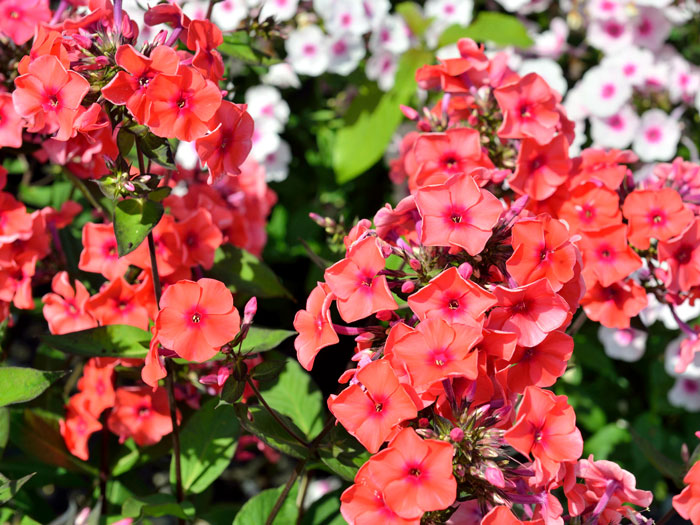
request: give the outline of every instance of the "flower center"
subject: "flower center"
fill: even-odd
[[[201,321],[201,317],[199,313],[193,313],[191,319],[193,323],[198,323]]]

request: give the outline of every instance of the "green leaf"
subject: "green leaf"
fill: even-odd
[[[308,449],[292,437],[271,415],[266,409],[260,406],[249,406],[242,403],[237,403],[234,407],[241,426],[248,432],[256,436],[268,445],[288,455],[298,458],[306,458]],[[303,433],[290,419],[283,415],[277,416],[292,430],[300,437]]]
[[[183,428],[180,435],[181,451],[181,468],[183,489],[189,493],[201,493],[212,483],[217,479],[228,466],[235,453],[238,438],[240,434],[240,426],[234,408],[229,405],[224,405],[217,408],[218,399],[209,399],[190,419]],[[175,463],[174,458],[171,462],[170,475],[171,483],[175,484]]]
[[[143,329],[128,325],[108,325],[60,335],[44,335],[42,339],[44,343],[65,353],[95,357],[145,358],[150,344],[151,334]]]
[[[395,80],[395,85],[391,90],[383,94],[374,86],[354,99],[345,118],[345,125],[337,133],[334,143],[332,163],[338,183],[342,184],[355,178],[374,165],[382,157],[402,118],[399,105],[408,104],[416,90],[416,84],[414,78],[417,69],[431,60],[432,54],[417,50],[410,50],[401,56]]]
[[[296,360],[288,359],[281,373],[273,383],[261,384],[259,388],[266,402],[276,411],[289,417],[308,439],[312,439],[322,430],[324,422],[323,407],[323,397],[321,393],[313,382],[310,375],[302,368]]]
[[[407,2],[402,2],[395,7],[395,11],[402,16],[413,34],[418,37],[422,36],[430,25],[431,24],[431,20],[424,17],[420,6],[416,2],[405,1]]]
[[[0,456],[1,458],[5,449],[9,439],[10,423],[10,413],[8,407],[0,407]]]
[[[608,458],[616,445],[623,443],[629,443],[631,438],[628,430],[614,423],[610,423],[601,428],[585,441],[584,446],[584,457],[592,453],[596,460],[603,460]]]
[[[335,426],[324,440],[319,448],[319,455],[323,463],[333,472],[348,481],[353,481],[357,472],[361,466],[369,460],[370,456],[369,452],[353,437],[341,426]]]
[[[228,244],[216,250],[214,265],[207,275],[225,283],[234,289],[234,291],[256,296],[260,298],[283,297],[292,298],[291,294],[286,290],[272,270],[254,255],[240,248]]]
[[[21,403],[29,401],[39,396],[53,383],[57,380],[66,375],[66,371],[43,371],[29,368],[15,367],[0,367],[0,399],[0,407],[16,403]]]
[[[117,242],[119,257],[123,256],[135,250],[146,238],[148,234],[159,222],[164,212],[162,203],[141,199],[131,198],[119,201],[115,207],[114,218],[114,229]]]
[[[481,12],[469,26],[453,25],[448,27],[439,38],[438,47],[441,47],[456,43],[460,38],[470,38],[478,42],[491,42],[503,46],[513,46],[523,48],[528,48],[533,45],[533,41],[528,34],[526,28],[515,16],[496,12]]]
[[[176,168],[173,151],[169,141],[165,138],[159,137],[148,131],[144,131],[140,133],[136,130],[140,127],[132,127],[131,130],[136,131],[136,144],[139,149],[146,157],[160,165],[167,168],[172,169]]]
[[[35,184],[20,184],[18,190],[18,198],[25,203],[36,208],[42,208],[47,206],[51,206],[56,209],[60,209],[63,203],[67,201],[70,195],[73,185],[67,181],[57,180],[49,185],[39,186]]]
[[[283,341],[296,334],[296,332],[287,330],[267,328],[251,326],[249,330],[246,338],[243,342],[241,351],[242,355],[265,352],[273,349],[280,345]]]
[[[126,500],[122,506],[122,511],[123,517],[139,519],[148,516],[152,517],[171,516],[183,519],[193,519],[195,515],[195,509],[192,503],[185,501],[178,503],[173,495],[161,493],[143,497],[133,497]]]
[[[277,500],[283,492],[284,486],[272,489],[264,490],[246,502],[240,510],[233,521],[233,525],[261,525],[265,523]],[[288,525],[296,522],[298,511],[296,505],[296,501],[298,490],[298,484],[296,483],[292,487],[273,522],[273,525]]]
[[[239,401],[245,389],[246,384],[245,380],[239,380],[232,376],[227,379],[224,385],[220,395],[219,405],[216,406],[218,407],[225,404],[232,405]]]
[[[11,412],[10,440],[17,447],[29,455],[44,463],[69,470],[87,473],[93,476],[99,476],[98,470],[88,463],[81,460],[69,453],[59,431],[58,416],[37,410],[26,409]]]
[[[286,364],[286,360],[281,360],[276,359],[272,360],[267,360],[261,363],[254,368],[251,375],[254,379],[261,380],[269,380],[277,376],[281,370],[285,368]]]
[[[300,525],[347,525],[340,512],[340,497],[343,491],[339,489],[326,494],[312,504],[305,512]]]
[[[266,53],[254,46],[248,33],[242,30],[224,36],[224,43],[220,45],[217,49],[220,53],[231,57],[250,65],[262,65],[267,66],[281,62],[281,60]]]
[[[121,127],[117,135],[117,144],[120,155],[125,158],[128,156],[134,145],[135,141],[135,136],[129,129],[125,127]]]
[[[13,498],[25,483],[31,479],[36,473],[32,473],[17,480],[1,479],[3,477],[0,475],[0,504],[4,504]]]

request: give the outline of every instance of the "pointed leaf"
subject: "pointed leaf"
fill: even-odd
[[[183,489],[189,493],[201,493],[222,474],[229,464],[234,455],[240,433],[240,426],[234,408],[229,405],[220,406],[217,410],[218,399],[211,399],[197,411],[183,427],[180,435],[181,451],[181,472]],[[175,465],[174,457],[171,462],[170,475],[171,483],[175,484]]]
[[[140,497],[133,497],[126,500],[122,506],[122,511],[123,517],[137,519],[149,516],[151,517],[172,516],[183,519],[193,519],[195,515],[195,509],[191,502],[185,501],[179,504],[172,494],[159,493],[148,496]]]
[[[151,339],[151,334],[144,330],[128,325],[108,325],[60,335],[46,335],[42,337],[44,343],[65,353],[95,357],[145,358]]]
[[[288,455],[298,458],[303,458],[307,456],[307,448],[293,438],[270,414],[266,409],[260,406],[251,406],[241,403],[237,403],[234,407],[240,423],[243,428],[248,432],[256,436],[269,446]],[[303,432],[288,418],[282,415],[277,416],[284,421],[288,428],[294,431],[297,435],[302,436]]]
[[[240,510],[233,521],[233,525],[240,525],[265,524],[278,498],[282,493],[285,487],[279,487],[272,489],[264,490],[246,502]],[[296,505],[296,501],[298,490],[298,484],[296,483],[292,487],[274,520],[272,525],[287,525],[296,523],[298,512]]]
[[[0,504],[4,504],[13,498],[25,483],[31,479],[36,473],[32,473],[17,480],[4,480],[0,481]]]
[[[226,283],[236,291],[260,298],[283,297],[292,298],[290,294],[282,284],[272,270],[254,255],[240,248],[228,244],[216,250],[214,265],[208,273],[209,276]]]
[[[287,330],[258,327],[252,326],[249,330],[246,338],[243,342],[241,352],[243,354],[250,354],[263,352],[274,349],[287,339],[297,332]]]
[[[533,45],[533,41],[528,34],[526,28],[515,16],[496,12],[481,12],[469,26],[453,25],[447,28],[440,37],[438,47],[442,47],[455,43],[461,38],[470,38],[478,42],[491,42],[503,46],[514,46],[522,48],[528,48]]]
[[[164,208],[161,203],[150,200],[133,198],[120,200],[115,207],[114,218],[114,229],[117,242],[119,256],[123,256],[135,250],[146,238],[148,234],[159,222],[164,212]]]
[[[16,403],[20,403],[29,401],[37,397],[45,391],[51,384],[65,375],[66,371],[43,371],[29,368],[15,367],[0,367],[0,399],[0,407]]]

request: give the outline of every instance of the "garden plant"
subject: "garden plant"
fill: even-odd
[[[37,524],[429,525],[700,524],[700,295],[700,7],[692,0],[424,0],[205,0],[140,3],[136,0],[0,0],[0,524]]]

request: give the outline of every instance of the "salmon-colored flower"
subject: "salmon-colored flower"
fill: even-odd
[[[677,191],[671,188],[664,188],[657,190],[635,190],[626,197],[622,209],[624,216],[628,219],[629,229],[628,237],[631,244],[640,249],[649,249],[651,237],[660,241],[666,241],[679,234],[693,221],[694,215],[690,208],[686,207]]]
[[[509,180],[510,186],[519,193],[528,195],[538,201],[543,200],[551,196],[568,178],[570,167],[568,152],[569,145],[564,135],[558,135],[545,145],[541,145],[534,139],[524,139],[521,145],[514,174]]]
[[[494,292],[498,300],[498,306],[491,311],[488,324],[489,328],[511,332],[517,334],[519,346],[531,347],[539,344],[544,340],[547,334],[559,328],[567,319],[569,308],[565,300],[554,292],[546,279],[541,279],[528,285],[514,289],[510,289],[499,286],[495,287]]]
[[[328,401],[329,409],[342,425],[365,446],[369,452],[376,453],[384,442],[399,423],[417,416],[416,406],[404,385],[400,384],[396,375],[388,361],[380,360],[369,363],[356,373],[355,378],[358,382],[345,389],[338,396],[332,395]]]
[[[136,288],[128,283],[121,276],[106,285],[86,302],[86,311],[92,315],[101,325],[126,324],[144,329],[148,328],[149,318],[147,308],[135,300],[136,294]]]
[[[51,19],[51,12],[48,0],[5,0],[0,3],[0,34],[4,35],[14,42],[18,46],[22,46],[34,37],[35,29]]]
[[[112,224],[100,224],[89,222],[83,226],[82,235],[83,247],[78,265],[79,269],[89,272],[101,273],[109,280],[113,280],[124,275],[129,266],[129,262],[124,258],[119,257],[117,249],[117,243]]]
[[[470,280],[465,280],[459,273],[457,267],[451,267],[432,279],[429,284],[407,298],[408,303],[412,311],[422,320],[433,317],[441,318],[450,323],[472,324],[482,321],[487,310],[497,303],[495,296]]]
[[[96,417],[91,414],[87,408],[88,396],[82,392],[71,397],[66,407],[66,418],[59,420],[59,430],[70,453],[83,460],[89,460],[89,453],[87,445],[90,435],[102,429],[102,426]]]
[[[172,432],[172,422],[170,416],[167,391],[163,388],[159,388],[154,391],[149,387],[121,387],[116,390],[115,405],[107,421],[108,428],[119,437],[120,443],[131,437],[140,446],[148,446],[158,443],[162,437]]]
[[[199,264],[205,269],[209,269],[213,266],[215,253],[216,249],[222,244],[223,237],[219,228],[215,225],[209,212],[203,208],[198,208],[196,212],[191,215],[185,220],[175,224],[184,252],[184,265],[189,267]]]
[[[345,322],[353,322],[383,310],[395,310],[398,306],[391,293],[385,276],[378,273],[385,268],[385,260],[377,241],[375,237],[367,237],[351,247],[346,258],[336,263],[325,271],[324,276],[330,290],[336,296],[338,311]]]
[[[642,262],[640,258],[627,243],[627,225],[619,224],[606,227],[597,231],[590,231],[582,232],[579,245],[583,258],[583,275],[589,287],[596,281],[600,282],[602,286],[607,287],[620,280],[625,278],[642,266]]]
[[[192,67],[181,65],[176,75],[158,75],[153,78],[146,89],[146,95],[151,103],[147,124],[153,133],[159,136],[169,138],[173,137],[185,141],[192,141],[205,135],[210,128],[209,123],[221,104],[222,98],[221,92],[213,82],[204,78],[201,73]]]
[[[115,392],[113,384],[114,378],[114,369],[116,365],[116,361],[108,361],[93,358],[88,361],[83,369],[83,375],[78,381],[77,386],[86,398],[85,407],[94,417],[99,418],[102,411],[113,406],[115,401]]]
[[[422,243],[428,246],[450,246],[462,248],[473,256],[481,252],[492,233],[492,229],[503,211],[503,207],[496,197],[486,190],[480,189],[472,177],[467,175],[459,175],[453,177],[443,184],[434,185],[421,188],[415,194],[416,204],[423,220],[421,236]]]
[[[498,131],[499,137],[508,138],[523,139],[529,137],[536,140],[538,144],[543,145],[549,143],[555,135],[556,128],[560,121],[560,116],[556,109],[556,99],[553,92],[544,79],[535,73],[530,73],[517,81],[494,89],[494,95],[503,114],[503,122]]]
[[[425,392],[435,383],[453,376],[475,379],[477,375],[477,352],[471,351],[482,338],[480,325],[451,324],[440,318],[428,318],[395,342],[392,349],[393,357],[405,366],[411,378],[411,383],[419,393]]]
[[[418,168],[415,180],[416,187],[443,183],[452,176],[466,174],[478,167],[493,168],[493,164],[488,157],[482,150],[479,133],[475,130],[470,128],[454,128],[442,133],[433,133],[423,134],[418,137],[415,143],[413,152]]]
[[[43,298],[43,314],[49,325],[49,329],[52,334],[62,334],[87,329],[97,326],[97,322],[85,309],[86,303],[89,298],[89,294],[84,285],[79,280],[75,280],[75,290],[70,283],[68,273],[64,271],[56,274],[52,280],[52,293],[45,294]]]
[[[532,454],[538,481],[549,480],[556,474],[561,463],[578,459],[582,453],[583,441],[580,432],[576,427],[574,409],[568,404],[566,396],[556,396],[551,392],[530,385],[525,391],[515,424],[503,434],[505,441],[526,456]]]
[[[240,316],[234,305],[231,293],[222,282],[213,279],[203,278],[196,282],[186,280],[180,281],[166,289],[160,301],[160,311],[156,319],[157,338],[163,346],[175,352],[181,357],[190,361],[205,361],[213,357],[223,345],[231,341],[240,330]]]
[[[34,121],[29,131],[49,133],[56,133],[56,140],[68,140],[73,133],[73,124],[82,100],[89,90],[90,85],[83,77],[73,71],[67,71],[56,56],[50,55],[44,55],[31,62],[28,68],[28,73],[15,78],[15,89],[12,94],[15,109],[19,115]]]
[[[445,509],[456,500],[456,481],[452,473],[453,446],[448,442],[429,439],[422,440],[412,428],[406,428],[397,435],[387,448],[373,457],[369,462],[368,473],[382,490],[387,505],[398,515],[405,518],[416,518],[429,511]]]
[[[208,168],[210,175],[210,183],[219,176],[225,174],[239,174],[241,165],[248,155],[252,147],[252,140],[254,124],[252,117],[246,110],[246,106],[223,101],[208,125],[214,130],[209,134],[197,139],[195,143],[197,153],[203,165]]]
[[[153,388],[157,388],[159,380],[165,378],[167,374],[163,357],[160,354],[161,345],[156,335],[156,328],[154,324],[151,329],[151,342],[149,346],[149,350],[145,358],[143,367],[141,371],[142,381]]]
[[[548,334],[542,342],[530,348],[518,347],[510,361],[515,365],[508,368],[508,386],[511,391],[522,394],[526,387],[532,385],[542,387],[547,387],[553,385],[557,378],[561,377],[566,370],[568,361],[573,353],[574,345],[573,339],[565,333],[560,331],[555,331]]]
[[[561,207],[558,214],[558,218],[567,222],[572,233],[577,233],[581,231],[598,231],[605,227],[622,223],[622,218],[619,206],[619,197],[615,191],[593,182],[587,182],[574,188]]]
[[[176,52],[171,47],[162,45],[154,47],[148,57],[136,50],[130,45],[122,45],[117,50],[115,57],[116,64],[125,70],[119,71],[113,79],[101,91],[104,98],[117,105],[125,105],[139,123],[143,124],[149,119],[150,102],[146,95],[146,90],[151,80],[158,74],[176,75],[179,65],[179,59]]]
[[[15,110],[11,93],[0,93],[0,147],[4,147],[19,148],[22,144],[22,136],[23,122],[21,117]]]
[[[669,290],[674,292],[687,291],[692,287],[700,284],[700,218],[696,217],[694,221],[678,236],[667,241],[659,242],[658,249],[660,261],[668,263],[669,268],[664,283]]]
[[[545,215],[532,219],[522,219],[515,224],[512,229],[512,245],[515,251],[506,264],[508,271],[518,284],[524,285],[535,281],[541,278],[546,278],[554,291],[558,291],[563,285],[574,277],[573,269],[577,259],[577,252],[575,247],[570,241],[569,231],[563,223]]]
[[[156,261],[160,277],[167,277],[183,269],[183,256],[187,257],[187,253],[183,253],[179,231],[175,224],[173,216],[169,214],[165,214],[152,231],[154,242]],[[136,249],[124,256],[125,261],[149,272],[151,267],[149,246],[147,242],[142,242]],[[190,268],[184,268],[186,272]]]
[[[696,462],[690,469],[685,476],[683,480],[686,486],[679,495],[673,496],[673,508],[685,519],[690,520],[693,525],[700,525],[700,462]]]
[[[299,334],[296,338],[294,344],[297,354],[297,359],[306,370],[311,370],[315,357],[322,348],[338,343],[339,339],[331,323],[329,307],[331,302],[328,298],[330,292],[329,287],[324,283],[318,283],[317,287],[310,293],[306,303],[306,310],[301,310],[296,313],[293,325]]]
[[[581,305],[589,319],[599,322],[609,328],[626,329],[630,327],[630,319],[636,316],[647,306],[648,301],[645,289],[632,279],[613,283],[605,288],[599,281],[589,287],[581,301]]]

